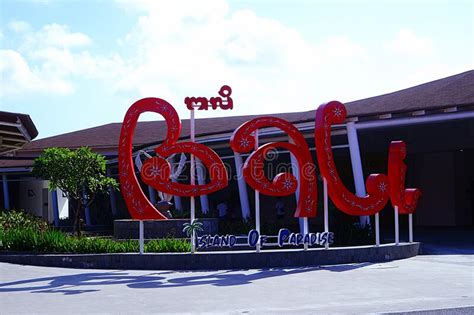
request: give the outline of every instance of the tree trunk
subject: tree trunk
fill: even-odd
[[[81,202],[79,201],[75,201],[77,202],[77,206],[75,208],[75,217],[73,227],[74,232],[76,233],[79,238],[81,235],[81,226],[80,221],[82,209],[83,207]]]

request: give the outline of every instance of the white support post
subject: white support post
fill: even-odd
[[[256,229],[259,235],[260,235],[260,204],[259,191],[255,189],[255,219]],[[255,141],[255,150],[257,150],[259,145],[258,130],[255,130],[255,135],[254,133]],[[256,246],[256,253],[260,252],[261,246],[260,239],[259,239]]]
[[[379,219],[379,213],[376,213],[375,216],[375,231],[376,247],[379,247],[380,245],[380,236]]]
[[[305,235],[305,236],[309,233],[308,218],[309,217],[304,217],[303,220],[303,235]],[[308,250],[308,243],[305,242],[304,245],[304,250]]]
[[[54,226],[58,227],[59,225],[59,211],[58,202],[57,189],[55,189],[51,191],[52,206],[53,212],[53,218]]]
[[[413,243],[413,216],[411,212],[408,216],[409,224],[409,242],[412,243]]]
[[[399,245],[399,219],[398,206],[395,206],[394,209],[395,228],[395,244],[398,245]]]
[[[109,187],[109,197],[111,209],[111,211],[114,217],[118,216],[117,215],[116,198],[114,189],[111,188],[113,187]],[[107,177],[111,177],[111,169],[109,168],[107,168]]]
[[[329,226],[328,207],[328,195],[327,182],[326,178],[323,177],[323,186],[324,206],[324,230],[327,234],[329,231]],[[329,248],[329,244],[328,241],[325,245],[325,248],[327,249]]]
[[[195,160],[196,166],[197,180],[199,185],[205,185],[205,169],[200,159],[196,158]],[[201,210],[203,214],[207,214],[208,213],[210,209],[209,208],[208,196],[206,195],[202,195],[200,196]]]
[[[195,185],[195,159],[194,155],[191,154],[190,165],[190,177],[191,185]],[[195,120],[194,109],[189,112],[191,112],[190,127],[191,138],[191,142],[195,142]],[[195,200],[194,196],[190,196],[190,219],[192,225],[195,219]],[[193,229],[191,237],[191,253],[195,253],[195,233],[194,229]]]
[[[10,204],[9,193],[9,189],[7,179],[7,175],[3,173],[2,178],[3,189],[4,205],[4,209],[6,210],[10,210]]]
[[[143,220],[139,220],[139,250],[141,256],[144,252],[144,224]]]
[[[241,154],[234,152],[234,158],[238,185],[240,201],[242,217],[246,222],[250,217],[250,211],[248,195],[247,189],[247,185],[244,179],[242,169],[243,166]]]
[[[366,196],[365,185],[359,146],[357,132],[354,122],[348,122],[346,126],[349,146],[351,161],[356,193],[357,197],[362,197]],[[369,216],[360,216],[360,222],[363,227],[369,224],[370,226],[370,220]]]

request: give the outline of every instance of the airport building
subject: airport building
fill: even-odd
[[[474,70],[466,72],[390,93],[345,103],[348,113],[346,122],[332,128],[332,142],[336,165],[345,184],[351,191],[356,192],[360,184],[372,173],[387,173],[388,148],[392,140],[403,140],[407,145],[407,172],[406,187],[421,188],[423,195],[414,216],[415,227],[474,228]],[[7,209],[23,209],[58,225],[68,218],[68,198],[60,191],[49,192],[47,182],[33,177],[31,171],[34,159],[47,147],[65,147],[73,149],[86,146],[107,157],[107,175],[118,178],[117,160],[121,123],[113,123],[37,140],[33,140],[38,133],[28,115],[0,112],[0,137],[1,141],[0,172],[3,180],[0,204]],[[197,198],[198,218],[200,211],[217,216],[216,205],[224,199],[229,205],[229,215],[236,220],[252,216],[254,207],[253,190],[237,175],[246,155],[235,155],[228,144],[234,130],[245,122],[259,116],[232,116],[223,118],[196,119],[196,141],[204,144],[216,151],[225,163],[230,176],[229,186],[211,195]],[[98,199],[90,209],[86,209],[85,218],[86,225],[110,225],[114,219],[129,217],[122,197],[119,192]],[[167,130],[165,121],[139,122],[135,131],[133,151],[137,154],[149,153],[165,139]],[[317,165],[314,137],[315,111],[319,104],[315,103],[313,107],[304,112],[276,113],[272,116],[283,118],[296,126],[306,139],[314,160]],[[275,208],[276,197],[261,195],[261,214],[269,224],[279,221]],[[285,225],[298,224],[293,215],[296,200],[294,195],[282,198],[285,211],[284,215]],[[288,141],[287,135],[276,129],[264,129],[259,134],[261,144],[274,141]],[[288,152],[278,151],[266,165],[295,164]],[[393,226],[393,212],[389,204],[380,214],[381,227]],[[177,212],[187,210],[190,198],[174,197],[173,202]],[[159,201],[160,193],[143,184],[142,188],[152,202]],[[181,140],[189,139],[189,120],[182,119]],[[322,214],[309,222],[315,225],[322,224]],[[322,200],[322,182],[318,180],[318,200]],[[206,173],[197,174],[198,181],[206,182]]]

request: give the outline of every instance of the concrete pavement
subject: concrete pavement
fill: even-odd
[[[0,314],[26,313],[70,314],[77,313],[268,313],[369,313],[400,312],[457,308],[450,313],[465,314],[474,313],[474,309],[464,308],[474,305],[474,255],[440,255],[436,256],[419,256],[408,259],[375,264],[367,263],[307,268],[194,272],[61,269],[56,268],[25,266],[0,263]]]

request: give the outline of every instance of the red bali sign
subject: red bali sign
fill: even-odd
[[[261,117],[246,122],[235,131],[230,140],[230,145],[233,151],[240,153],[250,152],[255,146],[255,139],[251,134],[262,128],[275,127],[281,130],[289,136],[293,143],[277,142],[272,142],[261,146],[248,157],[243,167],[244,178],[252,188],[264,194],[274,196],[284,196],[289,195],[295,192],[298,186],[298,182],[294,175],[287,172],[277,174],[271,183],[266,177],[263,170],[265,158],[268,151],[278,147],[286,149],[294,155],[298,162],[300,184],[300,192],[295,213],[295,217],[316,217],[317,194],[317,190],[315,168],[307,143],[303,136],[294,125],[282,119],[274,117]]]
[[[154,112],[163,116],[168,127],[166,139],[155,150],[156,156],[145,161],[139,175],[144,183],[163,193],[179,196],[197,196],[209,194],[220,190],[228,185],[228,176],[223,163],[215,151],[201,144],[187,141],[178,142],[181,130],[181,122],[175,109],[167,101],[157,98],[145,98],[134,103],[127,112],[121,130],[119,149],[119,161],[120,181],[123,195],[132,218],[140,220],[151,219],[168,219],[151,204],[142,191],[135,173],[132,155],[132,139],[139,116],[145,112]],[[231,149],[239,153],[251,152],[255,146],[254,136],[258,129],[272,127],[279,129],[289,136],[291,143],[281,142],[271,142],[257,148],[247,159],[243,167],[244,179],[252,188],[264,194],[274,196],[286,196],[294,193],[299,185],[299,196],[294,216],[305,218],[316,216],[317,200],[317,182],[315,166],[306,141],[296,127],[287,121],[276,117],[259,117],[245,123],[236,129],[230,140]],[[393,206],[398,206],[400,213],[414,213],[420,193],[419,189],[404,189],[406,166],[403,162],[406,154],[406,145],[400,141],[392,142],[389,151],[389,176],[382,174],[371,174],[366,181],[367,196],[357,196],[349,191],[341,181],[333,159],[331,144],[331,125],[344,123],[346,116],[346,108],[341,102],[333,101],[320,106],[316,112],[315,129],[315,140],[317,152],[317,160],[322,177],[326,179],[330,197],[338,209],[350,215],[358,216],[375,214],[381,211],[390,198]],[[188,153],[200,159],[209,171],[210,183],[198,185],[173,182],[170,178],[171,168],[166,158],[176,153]],[[287,149],[296,159],[298,164],[298,180],[295,174],[287,172],[279,173],[271,181],[264,175],[264,160],[267,153],[276,148]],[[185,102],[189,109],[207,110],[210,104],[212,108],[233,109],[233,102],[230,96],[232,91],[229,86],[223,86],[219,92],[220,97],[207,98],[201,97],[186,97]]]
[[[405,189],[405,182],[406,166],[404,162],[406,155],[406,144],[402,141],[392,141],[389,148],[388,173],[390,184],[390,194],[391,202],[393,207],[398,207],[398,214],[410,214],[415,211],[418,201],[421,196],[421,190],[414,188]]]
[[[204,145],[192,142],[178,142],[181,130],[181,122],[175,109],[167,101],[157,98],[146,98],[138,101],[131,106],[125,116],[121,131],[119,147],[119,168],[122,193],[132,218],[141,220],[148,219],[166,219],[146,197],[141,188],[135,173],[132,154],[132,141],[139,115],[145,112],[153,112],[162,115],[165,119],[167,126],[167,135],[165,141],[155,149],[156,156],[144,161],[140,174],[143,182],[157,190],[168,194],[180,196],[199,196],[217,191],[227,186],[228,180],[226,171],[223,162],[215,152]],[[175,153],[189,153],[200,159],[205,166],[212,171],[210,183],[203,185],[191,185],[173,182],[170,178],[171,168],[166,158]]]
[[[233,101],[231,97],[232,89],[227,84],[221,87],[218,93],[221,97],[212,97],[208,99],[204,97],[186,97],[184,102],[189,110],[193,110],[197,107],[197,110],[208,110],[209,104],[214,111],[219,108],[225,110],[230,109],[228,110],[233,110]]]
[[[359,197],[350,192],[342,182],[338,174],[333,158],[331,146],[331,125],[344,123],[346,116],[346,111],[345,107],[341,102],[333,101],[319,107],[316,112],[315,133],[315,138],[318,163],[322,176],[327,180],[329,196],[338,209],[350,215],[360,216],[363,215],[372,215],[380,211],[386,204],[389,197],[388,182],[387,176],[380,174],[371,174],[366,181],[366,189],[368,194],[363,197]]]

